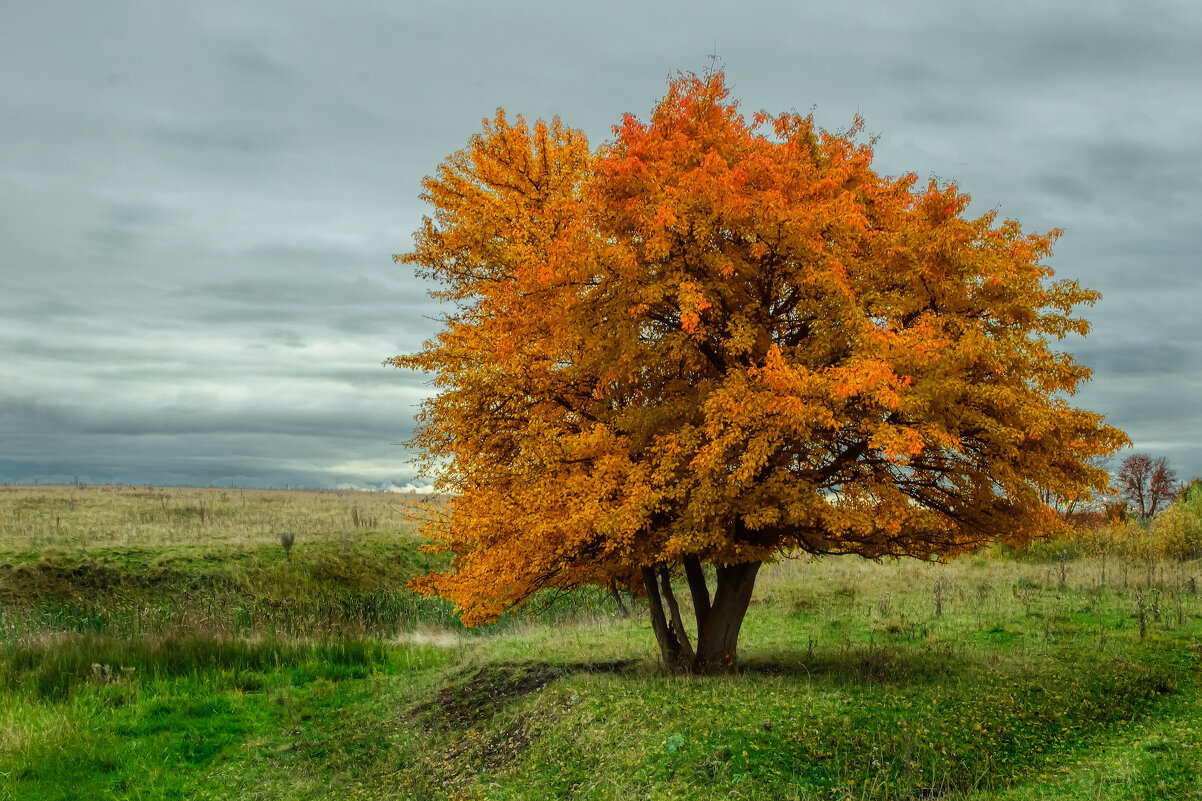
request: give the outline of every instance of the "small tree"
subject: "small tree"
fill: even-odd
[[[1065,401],[1090,374],[1050,343],[1089,328],[1071,309],[1099,297],[1071,280],[1054,281],[1044,261],[1057,234],[1024,234],[1017,222],[964,217],[970,200],[954,185],[877,175],[859,120],[846,133],[829,134],[795,113],[744,119],[719,73],[677,76],[647,122],[626,115],[612,142],[592,151],[584,135],[560,123],[510,121],[502,111],[422,184],[432,209],[404,260],[441,285],[434,295],[449,304],[443,330],[418,353],[389,359],[392,365],[434,373],[438,394],[424,402],[414,442],[440,490],[456,499],[423,527],[435,547],[454,553],[451,571],[422,578],[413,586],[454,599],[466,624],[488,621],[543,587],[636,586],[648,596],[654,634],[670,668],[713,673],[732,669],[740,629],[761,563],[791,552],[942,559],[998,540],[1020,545],[1058,521],[1040,493],[1079,500],[1106,487],[1109,476],[1088,461],[1125,444],[1124,434]],[[692,643],[671,583],[684,574],[696,623]]]
[[[1148,535],[1158,554],[1167,558],[1183,560],[1195,558],[1202,554],[1202,519],[1197,516],[1189,503],[1179,501],[1169,505],[1155,517],[1149,528]]]
[[[1121,464],[1117,479],[1119,494],[1137,510],[1141,518],[1145,519],[1155,514],[1160,507],[1172,501],[1178,491],[1175,472],[1168,467],[1164,456],[1154,460],[1146,454],[1136,453],[1125,458]]]

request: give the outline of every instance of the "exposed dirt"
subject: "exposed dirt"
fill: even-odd
[[[538,691],[554,680],[573,673],[601,673],[622,672],[632,663],[631,659],[609,662],[563,664],[559,665],[539,662],[521,663],[497,663],[469,669],[453,676],[451,682],[439,690],[434,698],[415,707],[411,712],[418,717],[424,717],[427,729],[446,729],[461,728],[488,720],[512,701]]]

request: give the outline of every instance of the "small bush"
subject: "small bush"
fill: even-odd
[[[1193,513],[1192,506],[1201,504],[1191,504],[1178,502],[1159,513],[1151,523],[1148,533],[1148,539],[1158,555],[1164,558],[1184,560],[1202,556],[1202,517]]]
[[[1120,557],[1143,558],[1151,555],[1151,550],[1148,546],[1146,531],[1134,521],[1116,520],[1101,525],[1078,530],[1073,536],[1083,554],[1095,557]]]

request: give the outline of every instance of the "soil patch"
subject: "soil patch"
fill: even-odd
[[[554,664],[538,662],[520,663],[494,663],[470,669],[455,675],[447,685],[440,689],[434,698],[413,708],[414,716],[425,717],[426,729],[442,729],[461,728],[488,720],[512,701],[538,691],[558,678],[575,673],[611,673],[622,672],[632,664],[634,660],[619,660],[611,662],[564,664]]]

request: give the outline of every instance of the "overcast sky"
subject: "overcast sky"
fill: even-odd
[[[956,180],[974,199],[973,214],[995,208],[1032,230],[1065,229],[1051,266],[1105,295],[1086,316],[1095,324],[1089,339],[1065,342],[1096,375],[1076,401],[1127,431],[1139,451],[1167,457],[1183,478],[1202,474],[1202,96],[1202,3],[1192,0],[968,3],[928,2],[627,3],[513,2],[65,2],[7,3],[0,15],[0,332],[0,481],[384,488],[409,486],[415,478],[404,447],[426,379],[381,366],[385,357],[416,349],[434,330],[425,286],[390,256],[408,249],[422,214],[419,182],[500,106],[530,118],[558,115],[600,144],[626,111],[645,118],[674,70],[703,70],[716,51],[744,111],[813,111],[820,126],[840,130],[859,112],[878,141],[877,170]]]

